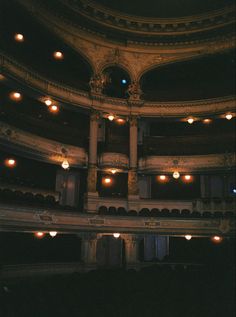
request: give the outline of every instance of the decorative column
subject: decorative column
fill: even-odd
[[[105,86],[108,81],[108,76],[106,74],[102,74],[103,73],[99,74],[94,74],[91,78],[89,83],[90,87],[91,94],[96,95],[102,95],[102,92]]]
[[[97,247],[97,235],[92,233],[86,233],[82,235],[81,254],[81,259],[88,269],[96,267],[97,263],[96,255]]]
[[[129,268],[138,268],[139,262],[138,256],[139,244],[139,240],[138,235],[130,234],[124,234],[123,236],[122,234],[122,239],[124,239],[125,243],[125,258],[126,266]]]
[[[130,145],[129,143],[130,148],[129,159],[128,183],[128,190],[129,210],[133,209],[138,210],[139,191],[138,188],[138,176],[137,171],[138,159],[137,154],[138,134],[137,117],[135,116],[131,116],[129,120],[130,124],[130,132],[129,137]]]
[[[96,212],[96,209],[98,194],[96,190],[97,180],[97,147],[98,129],[99,113],[95,111],[91,113],[90,120],[90,128],[89,149],[88,169],[87,188],[87,205],[84,207],[86,208],[88,212]]]

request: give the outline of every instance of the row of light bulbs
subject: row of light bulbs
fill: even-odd
[[[24,42],[25,38],[23,34],[21,33],[16,33],[14,36],[15,41],[19,42],[20,43]],[[62,60],[64,57],[63,53],[60,51],[54,51],[53,53],[53,57],[57,60]]]
[[[166,181],[168,180],[168,176],[164,175],[159,175],[158,178],[160,181]],[[174,171],[172,175],[174,177],[172,178],[178,179],[180,177],[180,173],[178,171]],[[189,181],[191,181],[192,177],[191,175],[187,174],[183,176],[184,180]]]
[[[44,102],[47,107],[48,107],[49,111],[53,113],[57,113],[59,111],[59,107],[54,103],[53,102],[51,99],[47,98]],[[10,99],[17,102],[21,101],[22,99],[23,98],[21,93],[16,91],[14,91],[10,93]]]
[[[215,243],[221,243],[223,239],[221,236],[218,236],[216,235],[211,237],[211,241]],[[34,233],[35,237],[39,238],[43,238],[44,237],[46,233],[44,232],[39,231]],[[57,231],[49,231],[49,235],[54,238],[57,234]],[[187,241],[188,239],[188,241],[192,239],[192,235],[188,234],[184,236]],[[113,237],[117,239],[120,237],[120,233],[113,233]]]
[[[192,117],[188,117],[190,118],[187,118],[187,122],[190,124],[192,124],[196,121],[198,121],[198,120]],[[233,117],[233,115],[229,112],[224,115],[224,116],[227,120],[231,120]],[[204,124],[205,123],[208,124],[212,122],[212,119],[208,118],[206,118],[202,120]]]
[[[48,107],[49,111],[53,113],[57,113],[59,111],[59,107],[53,101],[53,100],[47,97],[44,100],[45,105]],[[104,117],[106,118],[110,121],[116,120],[117,123],[123,124],[127,121],[123,118],[115,116],[117,115],[111,114],[109,114]],[[19,92],[15,91],[14,93],[14,91],[10,93],[10,98],[15,101],[19,101],[22,100],[22,94]],[[198,119],[192,117],[188,117],[186,120],[189,124],[193,124],[196,121],[198,121]],[[228,112],[222,116],[228,120],[230,120],[233,118],[233,114],[229,112]],[[202,122],[207,124],[211,123],[213,119],[207,118],[206,118],[202,120]]]
[[[47,233],[39,231],[34,233],[35,237],[39,238],[43,238],[46,234]],[[55,237],[57,235],[57,231],[50,231],[48,232],[51,237]]]
[[[14,168],[15,167],[17,163],[15,159],[13,158],[6,158],[4,162],[5,166],[12,168]],[[64,170],[69,169],[69,165],[70,167],[68,160],[66,159],[64,159],[61,165]]]

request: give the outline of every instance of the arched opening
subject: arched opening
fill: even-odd
[[[103,92],[106,96],[120,98],[126,98],[128,97],[127,90],[129,85],[131,81],[129,74],[125,70],[120,67],[116,66],[111,66],[104,69],[103,74],[105,75],[106,79],[105,88],[104,86]]]
[[[230,95],[234,95],[235,91],[235,54],[233,50],[225,53],[206,56],[182,62],[174,63],[153,69],[143,74],[140,80],[140,85],[143,93],[142,98],[146,100],[154,101],[156,100],[160,101],[195,100],[219,97]]]

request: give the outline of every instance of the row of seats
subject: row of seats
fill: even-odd
[[[43,207],[64,210],[72,211],[76,210],[77,212],[77,208],[71,206],[59,205],[59,202],[55,200],[55,197],[51,195],[34,194],[30,192],[25,193],[19,190],[1,189],[0,190],[0,202],[5,203],[14,203],[18,205]]]
[[[131,216],[152,217],[179,217],[202,218],[213,218],[234,217],[235,215],[233,212],[229,211],[224,212],[220,211],[211,212],[207,211],[202,212],[196,211],[191,212],[190,210],[186,209],[172,209],[170,210],[166,208],[161,209],[155,208],[151,209],[151,210],[147,208],[143,208],[138,212],[135,210],[128,210],[128,211],[123,207],[119,207],[117,208],[113,206],[109,207],[104,206],[100,206],[97,212],[101,215],[127,216]]]

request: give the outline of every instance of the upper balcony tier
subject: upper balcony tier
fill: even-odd
[[[221,1],[215,1],[213,5],[210,1],[198,3],[187,1],[181,6],[181,11],[178,6],[169,1],[159,3],[149,0],[149,6],[146,2],[142,9],[133,1],[126,3],[113,4],[109,1],[89,1],[85,0],[73,1],[58,1],[54,0],[46,3],[43,1],[28,1],[20,0],[19,2],[26,7],[34,8],[34,12],[39,12],[52,21],[60,18],[64,25],[77,27],[77,30],[86,31],[109,41],[117,42],[125,44],[130,42],[149,43],[157,42],[168,43],[185,42],[201,40],[211,37],[220,36],[221,32],[231,32],[234,24],[234,10],[233,1],[229,0],[225,2]]]

